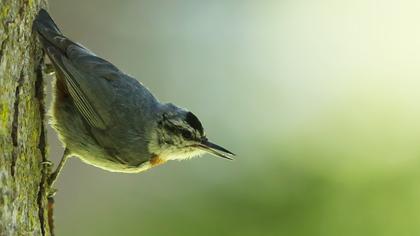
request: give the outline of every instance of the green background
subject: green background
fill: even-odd
[[[132,175],[107,172],[72,159],[67,164],[58,182],[55,213],[57,235],[227,235],[231,236],[264,235],[288,236],[309,235],[331,236],[344,235],[360,236],[365,235],[420,235],[420,28],[419,1],[331,0],[250,1],[246,0],[120,0],[50,0],[50,12],[64,33],[140,80],[162,101],[169,101],[192,110],[202,121],[211,140],[237,153],[236,161],[230,162],[207,155],[190,161],[172,162],[143,173]],[[63,151],[53,132],[49,130],[50,155],[56,163]]]

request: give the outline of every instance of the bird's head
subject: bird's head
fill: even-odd
[[[150,152],[156,155],[165,157],[169,160],[178,160],[191,158],[205,153],[209,153],[219,157],[231,160],[234,154],[224,148],[209,141],[206,136],[202,125],[198,118],[193,113],[177,107],[172,104],[165,104],[162,109],[157,118],[155,129],[152,135],[149,146]]]

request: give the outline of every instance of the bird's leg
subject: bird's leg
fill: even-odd
[[[57,178],[64,166],[67,160],[71,155],[70,151],[66,148],[64,151],[62,158],[55,171],[49,176],[48,180],[48,184],[50,187],[50,194],[49,194],[51,197],[54,196],[57,190],[53,188],[52,188],[57,179]]]

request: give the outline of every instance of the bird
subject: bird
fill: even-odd
[[[50,111],[50,122],[64,147],[64,153],[55,171],[51,173],[47,181],[52,186],[60,173],[69,157],[77,157],[86,163],[113,172],[138,173],[172,160],[183,160],[209,153],[222,158],[232,160],[235,154],[220,146],[209,141],[204,131],[202,123],[191,111],[173,104],[160,102],[143,84],[131,76],[123,72],[111,63],[95,54],[87,48],[63,35],[49,14],[45,9],[40,9],[33,23],[33,29],[37,34],[43,50],[50,60],[56,77],[53,86],[53,99]]]

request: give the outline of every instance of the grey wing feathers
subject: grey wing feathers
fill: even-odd
[[[111,122],[111,116],[109,112],[109,103],[111,98],[104,96],[105,91],[101,91],[110,89],[100,83],[102,81],[93,81],[96,80],[105,80],[103,79],[91,76],[85,73],[76,67],[72,61],[53,48],[48,48],[47,53],[57,68],[63,74],[65,83],[68,91],[75,105],[78,110],[89,124],[90,126],[101,129],[105,129]]]
[[[41,41],[52,62],[61,73],[68,91],[74,103],[78,110],[89,124],[91,126],[100,129],[104,129],[108,127],[112,124],[112,99],[113,87],[109,84],[109,80],[115,80],[123,73],[110,63],[98,57],[87,49],[80,45],[73,42],[61,34],[61,33],[46,11],[41,10],[34,24],[35,29],[39,32]]]
[[[59,68],[62,70],[66,78],[66,83],[68,90],[70,94],[73,99],[75,105],[80,112],[89,124],[94,127],[102,129],[105,129],[107,125],[101,116],[92,105],[85,93],[81,88],[79,83],[77,82],[84,78],[80,73],[72,64],[67,58],[63,58],[63,64],[65,68]],[[59,63],[58,65],[60,67],[62,66]]]

